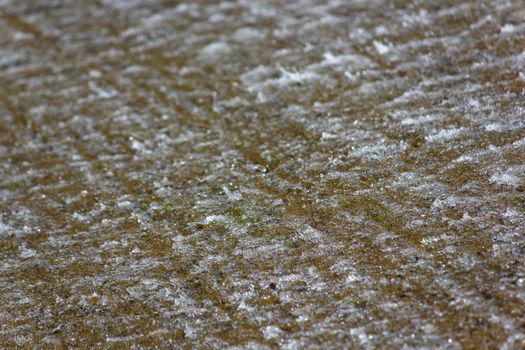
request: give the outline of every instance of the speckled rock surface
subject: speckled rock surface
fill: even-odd
[[[412,349],[523,349],[525,340],[525,1],[241,0],[237,1],[103,0],[0,0],[0,347],[55,348],[59,347],[312,349],[317,348]]]

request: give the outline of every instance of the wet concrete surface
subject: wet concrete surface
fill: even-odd
[[[241,0],[237,1],[101,0],[0,0],[0,325],[0,348],[169,348],[308,349],[321,348],[406,349],[518,349],[525,348],[525,1],[473,1]]]

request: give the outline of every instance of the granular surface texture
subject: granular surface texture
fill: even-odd
[[[393,0],[240,0],[236,1],[114,0],[0,0],[0,348],[65,348],[340,349],[524,349],[525,340],[525,2],[521,0]]]

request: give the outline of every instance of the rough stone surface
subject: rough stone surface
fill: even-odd
[[[524,1],[248,0],[231,1],[119,0],[0,0],[0,348],[117,347],[292,349],[322,348],[447,349],[524,349],[525,343],[525,5]]]

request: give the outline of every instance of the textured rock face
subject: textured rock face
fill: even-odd
[[[85,346],[239,348],[361,348],[520,349],[525,347],[525,5],[523,1],[452,1],[242,0],[236,1],[38,0],[30,1],[0,0],[0,347],[81,347]]]

